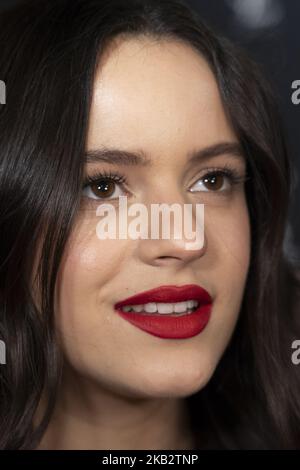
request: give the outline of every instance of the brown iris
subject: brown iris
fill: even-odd
[[[207,188],[207,189],[212,190],[219,190],[223,185],[224,179],[224,175],[220,174],[213,174],[203,178],[203,182]]]
[[[109,197],[114,193],[115,189],[115,182],[107,178],[104,178],[90,185],[91,189],[96,196],[101,198],[105,198]]]

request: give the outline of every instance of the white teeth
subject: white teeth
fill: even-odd
[[[144,305],[144,311],[148,313],[153,313],[157,312],[157,304],[155,303],[148,303]]]
[[[179,302],[175,304],[174,305],[174,312],[177,313],[181,313],[186,311],[188,307],[188,306],[187,302]]]
[[[172,303],[151,302],[143,305],[142,304],[136,305],[130,305],[122,307],[122,310],[126,312],[132,311],[137,312],[155,313],[157,312],[160,314],[167,314],[189,312],[194,309],[199,305],[198,301],[194,300],[188,300],[188,301]]]
[[[166,314],[173,313],[173,304],[163,303],[157,303],[157,305],[158,313],[162,314]]]

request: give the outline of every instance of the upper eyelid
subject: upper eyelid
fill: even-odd
[[[120,173],[113,170],[113,171],[106,172],[108,171],[96,171],[95,174],[90,175],[86,174],[83,179],[84,180],[83,187],[85,187],[97,182],[101,180],[102,179],[111,179],[111,180],[116,182],[116,184],[126,184],[127,180],[126,176]],[[119,181],[116,180],[119,179]]]
[[[127,178],[124,173],[121,172],[115,169],[110,169],[112,170],[103,170],[98,171],[96,170],[94,176],[92,173],[91,175],[85,174],[83,179],[88,180],[86,179],[91,178],[95,181],[97,181],[97,174],[99,174],[98,180],[99,179],[104,178],[108,178],[108,179],[114,176],[127,180]],[[230,172],[231,171],[238,172],[242,173],[244,171],[244,167],[243,169],[238,168],[237,166],[230,163],[225,163],[225,164],[218,166],[210,166],[203,168],[199,169],[199,173],[202,172],[204,177],[206,173],[217,171],[224,171],[226,174],[226,171]],[[196,164],[193,169],[195,170]],[[246,172],[246,167],[245,170]]]
[[[228,160],[227,158],[224,162],[208,165],[202,166],[196,163],[193,167],[193,169],[198,168],[199,172],[212,171],[221,170],[219,171],[228,170],[239,171],[241,172],[245,170],[246,170],[247,166],[245,161],[234,159],[234,160],[230,158]]]

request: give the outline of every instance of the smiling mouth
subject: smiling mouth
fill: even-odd
[[[151,315],[155,314],[164,315],[181,316],[189,314],[193,312],[198,308],[199,304],[197,300],[192,299],[186,301],[170,303],[156,302],[151,302],[144,304],[138,304],[126,305],[119,308],[124,312],[133,312],[138,313],[142,315]]]
[[[189,284],[182,286],[169,286],[165,285],[134,295],[115,304],[114,308],[119,315],[134,326],[152,335],[166,339],[183,339],[190,338],[200,333],[207,325],[210,317],[213,300],[209,293],[203,288],[195,284]]]

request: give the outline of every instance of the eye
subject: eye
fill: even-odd
[[[117,174],[104,174],[102,173],[87,177],[83,187],[83,195],[91,199],[102,200],[113,199],[117,199],[119,196],[127,194],[124,188],[125,177],[121,176]]]
[[[192,192],[202,191],[211,192],[217,192],[226,191],[230,190],[233,185],[243,180],[243,178],[239,176],[235,170],[214,170],[207,173],[201,178],[197,180],[190,190]]]

